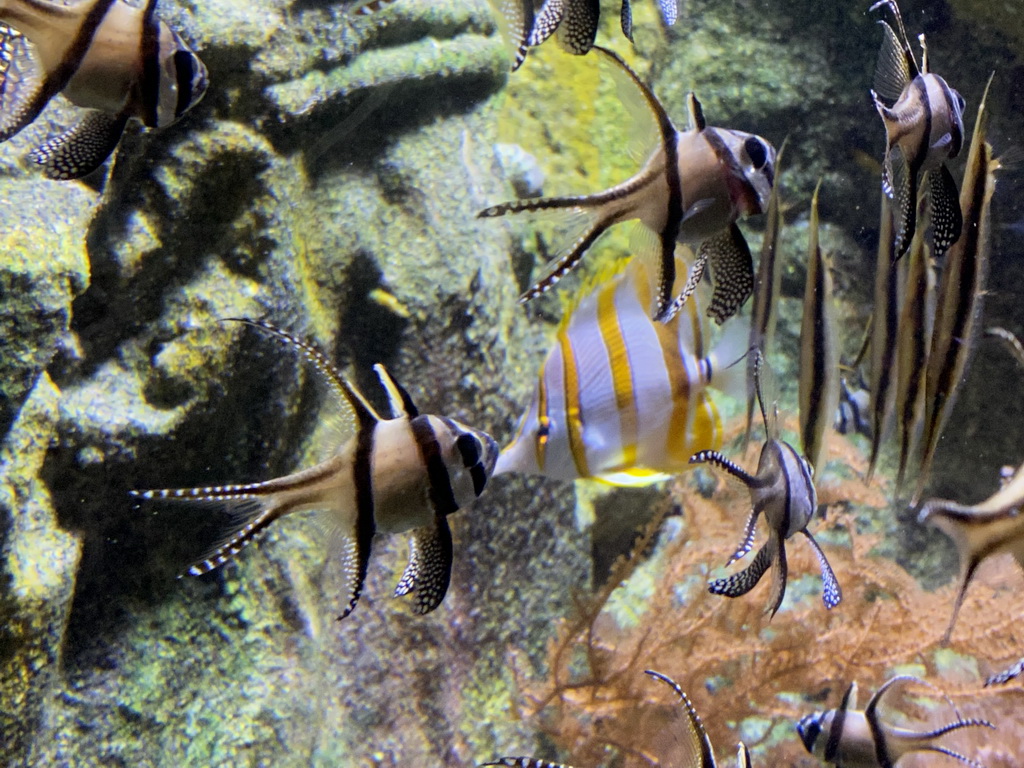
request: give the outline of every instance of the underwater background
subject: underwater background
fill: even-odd
[[[704,583],[732,551],[747,505],[745,491],[723,482],[709,500],[693,472],[642,490],[505,475],[493,479],[480,500],[451,518],[455,552],[451,588],[438,610],[421,617],[390,595],[405,558],[405,536],[378,536],[361,605],[341,623],[324,532],[312,516],[290,516],[226,567],[200,579],[176,577],[224,533],[224,517],[210,508],[141,504],[128,491],[262,480],[308,465],[330,433],[320,416],[323,396],[300,357],[226,317],[264,318],[316,343],[366,391],[374,392],[372,364],[385,363],[426,412],[443,413],[509,441],[577,277],[524,307],[515,301],[543,259],[538,239],[524,221],[476,219],[477,211],[532,186],[552,195],[601,190],[633,174],[626,109],[589,56],[571,57],[552,42],[534,49],[515,74],[491,6],[484,0],[401,0],[365,17],[341,3],[306,0],[161,2],[159,12],[201,56],[211,74],[207,96],[178,124],[161,132],[129,129],[108,172],[80,182],[46,181],[21,158],[76,111],[61,100],[0,150],[0,759],[3,765],[471,766],[507,754],[533,754],[585,765],[672,765],[671,696],[640,673],[650,667],[673,677],[692,698],[723,761],[742,738],[757,765],[819,766],[801,745],[793,723],[812,710],[835,706],[849,681],[870,692],[895,671],[923,675],[952,696],[965,715],[990,718],[998,730],[949,738],[988,767],[1024,765],[1024,693],[1019,683],[982,690],[981,681],[1024,655],[1024,575],[1006,559],[986,564],[972,586],[950,645],[940,645],[952,606],[957,560],[951,544],[892,499],[892,455],[866,485],[866,440],[833,434],[819,498],[829,512],[813,524],[846,593],[838,609],[823,611],[811,551],[794,548],[790,597],[769,625],[760,593],[732,601],[708,594]],[[783,388],[784,429],[795,432],[795,381],[810,194],[821,178],[822,245],[833,257],[844,358],[855,355],[871,310],[884,133],[869,96],[880,32],[864,1],[682,0],[677,24],[665,28],[654,2],[634,1],[635,47],[619,32],[618,4],[606,3],[598,41],[624,55],[682,125],[688,90],[696,91],[711,122],[756,132],[785,149],[782,299],[773,363]],[[989,141],[1009,159],[996,184],[985,325],[1024,329],[1024,175],[1012,159],[1024,146],[1024,7],[1012,0],[904,0],[907,29],[927,33],[931,63],[964,94],[969,126],[991,72]],[[933,467],[928,494],[975,503],[997,488],[1000,468],[1024,460],[1024,397],[1018,365],[996,346],[981,342]],[[613,230],[601,243],[608,258],[630,253],[627,234]],[[730,437],[742,433],[742,406],[722,400]],[[762,219],[741,223],[752,245],[760,241]],[[726,445],[736,461],[752,467],[757,453]],[[927,756],[907,758],[900,766],[940,764]]]

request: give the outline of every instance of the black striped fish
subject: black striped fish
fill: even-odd
[[[79,123],[30,152],[30,157],[49,178],[66,180],[82,177],[99,167],[116,147],[128,119],[132,117],[150,128],[162,128],[175,122],[201,99],[207,87],[207,70],[197,55],[155,13],[155,0],[138,7],[121,0],[85,0],[67,5],[49,0],[0,0],[0,55],[6,61],[0,87],[0,141],[8,140],[36,119],[52,98],[60,92],[75,105],[90,110]],[[17,33],[4,32],[5,25]]]
[[[916,226],[916,210],[919,184],[925,176],[931,207],[935,255],[940,257],[960,235],[962,222],[956,185],[944,161],[959,155],[964,139],[963,113],[965,108],[964,98],[940,76],[928,71],[927,51],[921,34],[922,62],[919,68],[912,50],[895,0],[880,0],[870,7],[872,11],[884,6],[892,12],[895,28],[883,19],[878,22],[885,30],[876,68],[872,98],[886,128],[887,146],[883,166],[882,190],[893,200],[895,208],[895,233],[894,254],[897,259],[907,251]]]
[[[490,436],[444,417],[420,414],[408,393],[394,381],[381,364],[373,367],[388,397],[390,416],[382,417],[317,348],[266,323],[241,320],[272,335],[301,351],[355,416],[356,433],[331,456],[316,466],[264,482],[210,487],[133,491],[138,498],[187,502],[222,502],[240,518],[240,525],[215,550],[187,570],[192,576],[207,573],[229,561],[278,519],[293,512],[318,509],[329,514],[331,525],[341,532],[340,556],[347,604],[340,619],[351,613],[360,597],[375,533],[412,531],[408,564],[395,590],[395,596],[415,594],[415,613],[424,614],[437,608],[447,591],[452,563],[452,539],[446,516],[472,502],[483,490],[497,460],[497,446]]]
[[[833,307],[831,265],[820,247],[818,205],[819,183],[812,198],[809,228],[809,251],[800,339],[799,370],[799,417],[801,441],[804,455],[819,478],[827,459],[826,436],[834,421],[839,401],[839,359]]]
[[[664,674],[651,670],[645,670],[645,674],[668,685],[679,698],[681,706],[678,710],[684,718],[682,727],[676,735],[682,749],[681,762],[672,762],[678,768],[716,768],[717,764],[712,746],[704,725],[694,706],[679,684]],[[551,762],[531,757],[503,757],[480,766],[503,766],[507,768],[572,768],[565,764]],[[750,755],[745,745],[739,742],[736,764],[737,768],[751,768]]]
[[[926,484],[937,447],[972,358],[980,321],[989,265],[991,231],[990,210],[995,184],[995,173],[999,166],[986,139],[987,112],[986,103],[991,77],[979,107],[966,166],[960,202],[964,224],[963,234],[948,251],[937,290],[934,324],[925,377],[925,412],[920,469],[912,504],[916,505]]]
[[[745,525],[743,540],[726,565],[730,565],[750,552],[754,543],[756,521],[763,512],[767,523],[769,538],[746,569],[727,577],[709,582],[710,593],[734,597],[742,596],[754,588],[769,567],[773,570],[772,587],[766,610],[773,618],[784,598],[788,572],[785,541],[798,532],[804,534],[817,556],[823,579],[823,602],[828,610],[837,606],[842,598],[841,589],[823,552],[807,528],[817,508],[817,497],[809,462],[789,444],[779,438],[774,386],[767,386],[772,392],[770,403],[765,396],[765,378],[771,378],[760,352],[756,352],[755,383],[767,438],[761,452],[756,475],[751,475],[717,451],[701,451],[690,459],[690,463],[708,463],[725,471],[745,484],[751,496],[752,510]]]
[[[696,299],[666,325],[652,321],[648,313],[652,281],[643,259],[633,259],[618,278],[604,283],[567,314],[540,372],[532,401],[522,417],[515,438],[502,452],[494,472],[525,472],[565,480],[593,477],[616,485],[644,485],[687,470],[692,452],[721,447],[723,435],[722,419],[707,387],[742,392],[745,373],[743,364],[731,365],[745,354],[746,327],[735,322],[711,355],[705,351],[704,332]],[[680,257],[680,268],[685,270],[686,262]]]
[[[733,315],[752,293],[753,269],[751,253],[735,221],[742,216],[764,212],[774,181],[775,148],[757,135],[707,125],[700,104],[691,92],[688,99],[692,129],[679,133],[658,99],[616,53],[595,45],[594,50],[642,96],[657,125],[660,142],[639,173],[615,187],[593,195],[535,199],[503,203],[481,211],[477,217],[493,217],[528,212],[557,212],[577,226],[539,281],[519,298],[522,303],[541,294],[567,275],[605,230],[618,223],[637,219],[656,235],[660,257],[660,274],[653,316],[664,322],[672,318],[693,291],[709,263],[715,287],[708,314],[721,323]],[[680,294],[674,295],[676,242],[701,244],[689,278]]]
[[[980,727],[995,728],[987,720],[962,718],[950,701],[955,717],[953,721],[939,728],[925,731],[918,731],[884,722],[879,711],[883,696],[895,687],[912,682],[928,685],[925,681],[910,676],[900,675],[892,678],[882,685],[861,711],[857,709],[857,686],[854,682],[846,691],[838,709],[809,714],[800,720],[796,728],[807,751],[828,763],[843,768],[893,768],[906,755],[925,752],[939,753],[955,759],[973,768],[985,768],[982,764],[938,743],[943,736],[965,728]]]

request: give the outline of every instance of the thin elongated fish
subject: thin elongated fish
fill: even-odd
[[[593,195],[534,199],[502,203],[479,212],[478,217],[493,217],[528,212],[561,212],[569,222],[577,225],[540,280],[520,297],[522,303],[548,290],[575,267],[601,234],[616,223],[637,219],[657,236],[660,271],[653,316],[666,323],[684,304],[710,263],[715,289],[708,312],[719,324],[732,316],[749,297],[754,283],[751,253],[736,223],[738,217],[763,213],[774,182],[775,151],[771,144],[756,135],[707,125],[695,95],[688,96],[692,129],[679,133],[655,95],[617,54],[595,45],[594,50],[637,89],[657,123],[660,142],[638,174],[611,189]],[[682,292],[674,294],[676,241],[701,245]]]
[[[680,741],[685,750],[681,757],[685,762],[673,763],[679,768],[716,768],[717,764],[712,746],[701,718],[687,695],[676,682],[664,674],[651,670],[645,670],[645,674],[668,685],[678,695],[681,705],[679,710],[683,724],[679,734]],[[508,768],[572,768],[565,764],[550,762],[531,757],[502,757],[481,766],[504,766]],[[737,768],[750,768],[751,764],[749,751],[742,742],[739,742],[736,762]]]
[[[0,0],[0,56],[4,61],[3,78],[0,82],[0,141],[6,141],[35,120],[52,98],[61,93],[75,105],[91,110],[76,125],[32,151],[29,156],[49,178],[66,180],[82,177],[99,167],[115,148],[130,117],[150,128],[163,128],[175,122],[203,97],[208,83],[207,70],[197,55],[155,13],[155,0],[134,7],[123,0],[84,0],[67,5],[49,0]]]
[[[895,208],[895,257],[900,258],[906,252],[916,227],[916,212],[919,184],[925,179],[931,207],[935,255],[940,257],[960,236],[962,221],[956,185],[944,161],[959,155],[964,139],[963,116],[965,101],[941,76],[928,71],[927,49],[921,34],[922,64],[918,66],[906,34],[897,4],[894,0],[878,0],[870,10],[886,7],[892,12],[895,28],[883,19],[879,21],[885,33],[876,68],[872,98],[886,128],[887,147],[883,165],[882,190],[893,200]]]
[[[899,446],[899,462],[895,492],[900,492],[919,431],[924,419],[925,375],[927,367],[928,341],[931,337],[934,314],[935,281],[929,251],[921,227],[915,234],[912,242],[905,284],[903,308],[901,313],[897,345],[897,376],[895,400],[895,409]]]
[[[769,376],[761,353],[755,352],[757,359],[755,382],[767,438],[761,452],[756,475],[751,475],[717,451],[705,451],[695,454],[690,463],[709,463],[725,471],[745,484],[751,496],[752,509],[745,526],[741,543],[726,565],[730,565],[750,552],[754,541],[757,519],[763,513],[767,522],[769,538],[746,569],[727,577],[709,582],[710,593],[734,597],[741,596],[752,590],[770,567],[773,571],[772,587],[766,610],[773,618],[784,598],[788,572],[785,541],[799,531],[806,537],[818,559],[823,581],[822,599],[827,609],[834,608],[842,599],[841,588],[823,552],[807,528],[817,507],[817,497],[809,463],[791,445],[779,439],[776,402],[773,392],[770,400],[766,400],[764,379]]]
[[[531,404],[521,417],[516,436],[500,455],[495,472],[525,472],[565,480],[590,477],[619,485],[644,485],[688,469],[692,452],[721,447],[723,436],[722,421],[708,387],[738,392],[743,388],[744,366],[737,363],[745,352],[746,327],[734,322],[712,354],[706,352],[704,330],[696,298],[668,324],[653,322],[648,313],[653,282],[643,259],[633,259],[617,278],[603,283],[566,314],[555,341],[541,369]],[[680,257],[680,272],[685,274],[686,262]]]
[[[387,395],[391,413],[386,417],[378,414],[360,392],[344,378],[319,349],[266,323],[243,320],[292,346],[306,356],[333,391],[354,413],[357,431],[326,460],[317,465],[280,478],[258,483],[193,488],[132,491],[141,499],[187,502],[222,502],[241,519],[238,526],[221,545],[187,570],[190,575],[201,575],[222,566],[283,516],[308,509],[326,512],[341,535],[340,552],[347,608],[339,618],[345,618],[356,607],[367,571],[373,539],[377,531],[392,533],[411,530],[409,562],[395,590],[395,597],[413,593],[416,613],[425,614],[439,606],[449,586],[452,561],[452,539],[446,516],[472,502],[483,491],[497,457],[497,446],[490,436],[444,417],[420,414],[408,393],[378,364],[374,368]]]
[[[825,447],[826,436],[834,421],[839,401],[839,359],[834,316],[830,262],[822,252],[819,242],[818,196],[820,188],[820,181],[812,198],[809,228],[809,257],[804,299],[800,339],[799,378],[800,431],[803,451],[816,475],[820,476],[827,458]]]
[[[936,312],[926,372],[925,418],[922,442],[923,450],[917,486],[911,503],[916,504],[924,489],[940,437],[951,412],[972,357],[979,325],[988,271],[991,227],[990,208],[995,185],[995,172],[999,166],[985,137],[987,120],[986,100],[991,77],[979,108],[966,167],[960,203],[964,223],[963,234],[948,251],[936,295]]]
[[[876,467],[882,442],[886,433],[893,403],[891,395],[894,382],[899,315],[898,302],[898,273],[893,267],[893,215],[892,204],[884,193],[881,197],[881,216],[874,288],[874,307],[871,322],[871,360],[869,389],[870,397],[871,441],[867,479],[870,483]]]
[[[777,155],[775,163],[775,177],[767,206],[765,231],[763,236],[758,269],[755,279],[751,312],[751,324],[748,350],[760,350],[762,356],[766,356],[774,338],[777,318],[777,304],[781,286],[781,263],[778,244],[783,222],[779,195],[782,158],[787,144],[785,140]],[[756,355],[749,354],[747,367],[748,383],[746,427],[744,441],[744,447],[750,438],[756,405],[755,401],[754,370]]]
[[[797,725],[798,732],[807,751],[828,763],[843,768],[893,768],[906,755],[925,752],[939,753],[955,759],[973,768],[985,768],[982,764],[939,743],[939,739],[948,734],[966,728],[980,727],[995,728],[993,724],[983,719],[962,718],[953,705],[955,720],[941,727],[923,732],[885,723],[878,710],[884,695],[895,687],[912,682],[929,685],[916,677],[900,675],[892,678],[882,685],[871,698],[863,710],[857,710],[857,685],[853,682],[845,693],[839,708],[810,714],[801,719]]]

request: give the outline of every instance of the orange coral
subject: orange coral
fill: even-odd
[[[748,505],[744,488],[725,484],[711,501],[700,496],[680,478],[629,556],[617,563],[607,586],[580,607],[578,620],[566,623],[551,649],[549,679],[520,680],[525,715],[538,717],[541,727],[582,766],[607,763],[610,751],[623,754],[625,766],[673,765],[670,721],[678,705],[641,673],[650,666],[671,675],[691,697],[721,755],[732,754],[741,736],[755,750],[755,764],[813,766],[818,763],[805,753],[791,725],[806,712],[835,706],[848,683],[856,679],[864,690],[873,690],[898,668],[908,668],[938,684],[959,704],[964,715],[989,718],[1000,728],[983,734],[966,733],[951,741],[992,768],[1014,764],[1012,756],[1024,754],[1024,689],[1018,684],[999,690],[981,690],[981,679],[1016,659],[1024,645],[1024,629],[1018,619],[1024,607],[1018,569],[983,568],[964,607],[961,622],[947,649],[939,646],[952,607],[953,587],[927,592],[895,561],[871,555],[882,536],[860,532],[853,512],[841,510],[840,500],[875,515],[887,513],[884,494],[856,478],[831,480],[820,489],[820,501],[832,505],[826,520],[813,523],[811,529],[848,545],[824,545],[845,593],[843,603],[830,613],[822,609],[816,593],[820,588],[814,555],[808,547],[793,547],[790,566],[797,587],[769,625],[760,593],[730,600],[707,593],[708,570],[723,564],[735,546]],[[829,450],[854,469],[863,468],[863,458],[845,438],[834,437]],[[676,505],[684,510],[683,524],[674,537],[668,513]],[[651,594],[632,602],[623,596],[638,584],[646,584]],[[757,446],[750,447],[744,465],[755,463]]]

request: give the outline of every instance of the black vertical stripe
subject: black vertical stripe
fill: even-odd
[[[118,0],[97,0],[85,15],[77,34],[65,51],[63,57],[55,69],[46,76],[31,111],[31,119],[25,123],[35,119],[48,102],[52,98],[65,88],[80,66],[92,43],[97,30],[108,13]]]
[[[360,597],[367,572],[372,543],[376,528],[374,510],[374,496],[372,468],[376,426],[361,424],[357,436],[355,452],[353,460],[353,477],[356,500],[356,515],[355,534],[357,565],[356,581],[351,596],[349,604],[340,618],[345,618],[352,610]]]
[[[834,762],[838,752],[842,739],[845,722],[854,687],[852,684],[845,693],[840,706],[835,712],[833,718],[831,726],[828,731],[828,735],[823,757],[828,762]]]
[[[922,104],[924,119],[924,127],[919,144],[912,158],[907,158],[910,165],[910,172],[915,180],[926,159],[931,142],[932,124],[932,108],[923,76],[918,75],[911,84]],[[911,200],[910,203],[916,214],[917,200]]]
[[[179,49],[175,51],[173,58],[177,88],[177,97],[174,116],[176,119],[185,113],[192,104],[193,94],[193,83],[196,72],[194,64],[194,55],[189,51]]]
[[[142,68],[142,79],[139,87],[144,125],[156,128],[159,124],[160,74],[160,23],[155,14],[157,0],[148,0],[145,7],[142,25],[142,36],[140,42],[140,53]]]
[[[825,308],[826,300],[825,289],[827,265],[822,257],[820,246],[813,257],[816,265],[814,291],[815,291],[813,307],[814,327],[812,337],[812,365],[813,373],[808,405],[807,422],[807,434],[800,436],[804,441],[804,450],[808,447],[809,439],[816,433],[819,422],[823,419],[830,419],[834,415],[821,412],[822,401],[825,395],[825,385],[827,374],[825,367],[827,357],[825,345],[829,341],[825,318]],[[824,467],[814,467],[815,471],[820,473]]]
[[[450,514],[458,509],[451,483],[449,473],[441,453],[441,449],[433,428],[427,416],[419,416],[409,423],[427,473],[429,498],[436,514],[442,516]]]

